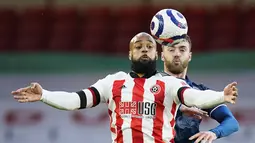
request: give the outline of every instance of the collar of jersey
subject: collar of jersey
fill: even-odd
[[[129,73],[132,78],[150,78],[150,77],[155,75],[155,74],[159,72],[157,71],[145,74],[143,77],[139,77],[138,74],[133,71],[132,71]]]

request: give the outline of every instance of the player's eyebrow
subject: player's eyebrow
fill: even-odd
[[[142,40],[138,40],[133,43],[143,42],[142,41]],[[145,40],[151,43],[154,43],[150,40]]]
[[[182,45],[180,46],[178,47],[180,48],[187,48],[187,46]]]

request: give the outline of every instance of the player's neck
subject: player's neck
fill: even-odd
[[[174,74],[167,70],[166,71],[166,67],[164,71],[164,72],[172,76],[179,78],[185,79],[185,78],[187,74],[187,67],[182,73],[178,74]]]
[[[140,77],[142,77],[146,74],[141,73],[137,73],[137,75]]]

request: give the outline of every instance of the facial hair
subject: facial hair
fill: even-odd
[[[173,74],[179,74],[183,73],[183,71],[187,68],[189,61],[190,60],[185,60],[182,62],[181,60],[180,62],[177,66],[174,62],[173,60],[172,62],[168,61],[166,62],[166,66],[167,70]]]
[[[131,65],[132,72],[133,71],[137,73],[145,74],[146,75],[150,75],[156,72],[156,58],[152,60],[153,59],[147,60],[142,60],[141,58],[137,60],[133,60],[133,57],[131,61],[132,62]]]

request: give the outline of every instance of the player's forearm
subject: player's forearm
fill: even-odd
[[[210,90],[208,90],[202,91],[189,88],[181,88],[178,92],[179,95],[177,95],[181,98],[182,102],[188,106],[195,106],[199,108],[203,108],[204,109],[214,107],[220,104],[224,103],[224,93],[222,92],[218,92]]]
[[[55,108],[63,110],[73,110],[78,109],[80,108],[80,104],[81,100],[78,94],[73,92],[72,93],[61,91],[51,91],[43,90],[43,95],[42,93],[41,101]]]
[[[238,122],[233,115],[229,109],[226,105],[221,105],[213,109],[210,113],[211,118],[215,119],[216,121],[220,123],[220,125],[215,128],[210,130],[211,131],[215,133],[218,139],[219,138],[229,136],[231,134],[239,130],[239,124]]]

